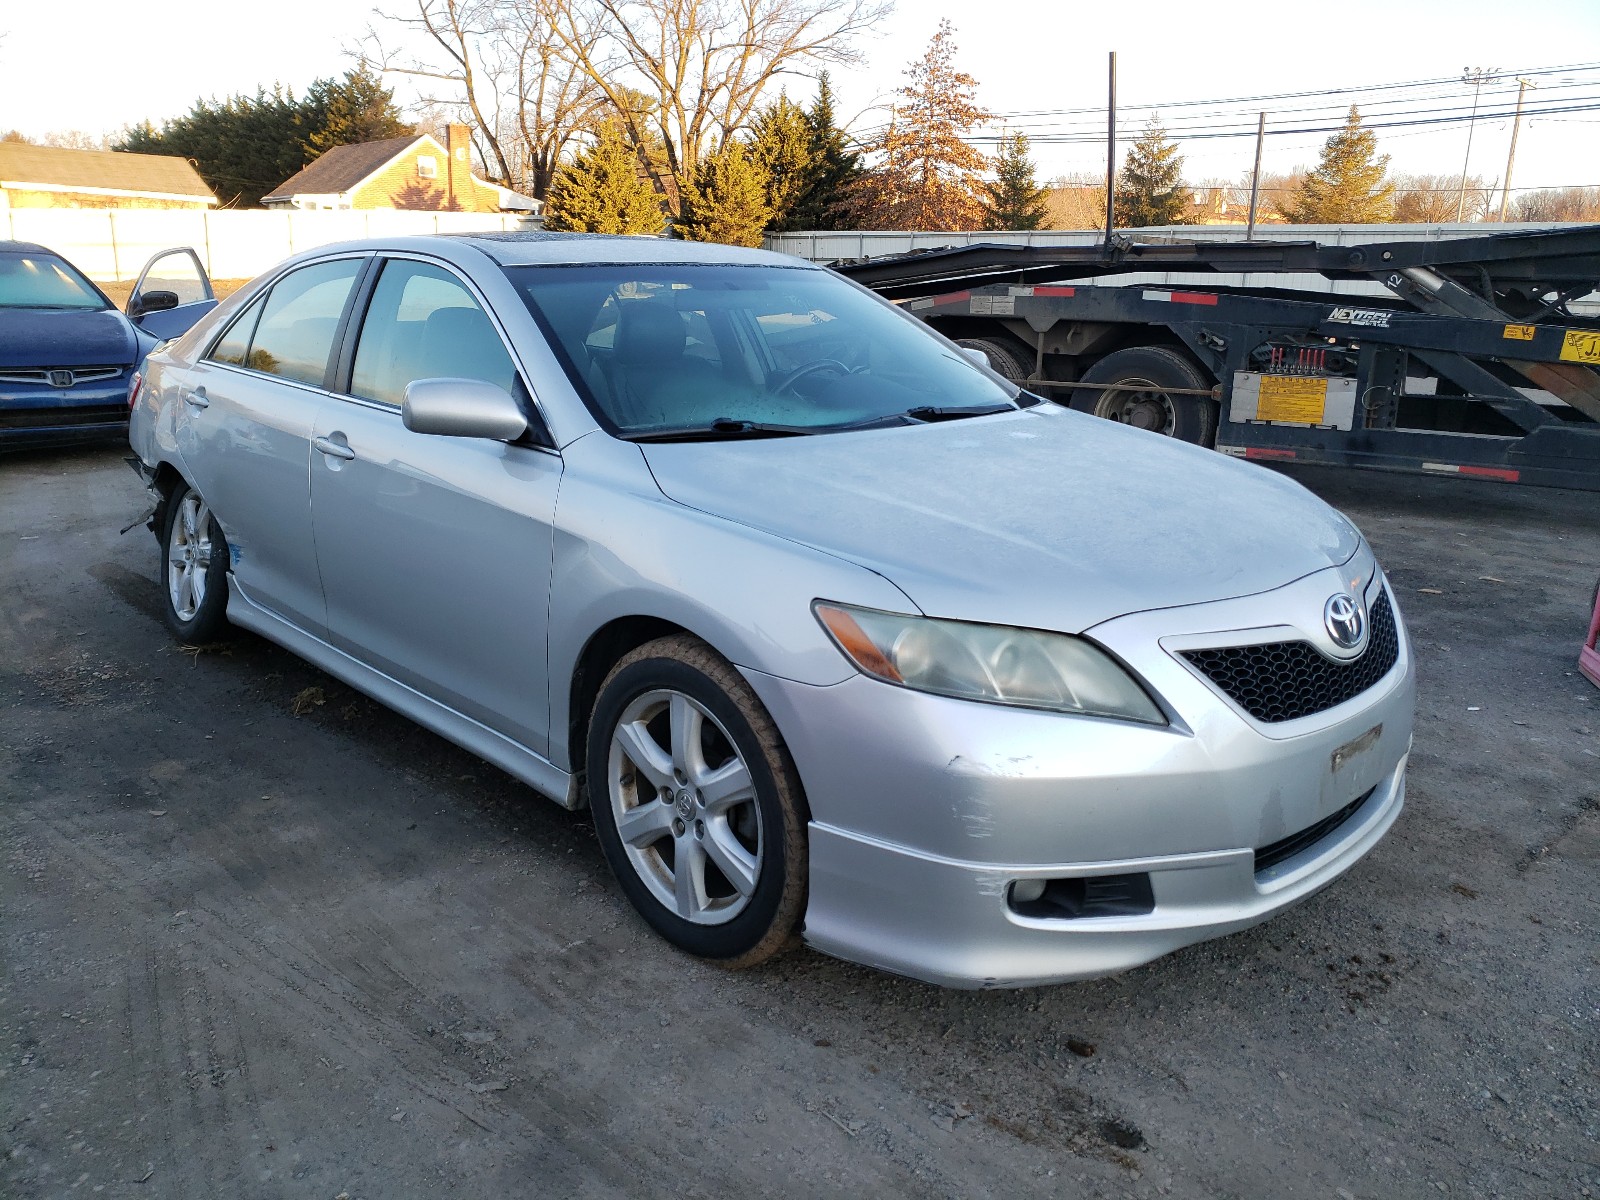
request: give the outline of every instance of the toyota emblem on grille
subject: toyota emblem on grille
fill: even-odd
[[[49,383],[53,386],[60,388],[70,388],[74,382],[73,372],[66,370],[52,370],[48,372]]]
[[[1366,635],[1366,619],[1361,602],[1342,592],[1331,596],[1325,604],[1324,617],[1325,626],[1333,642],[1342,649],[1350,650],[1359,647]]]

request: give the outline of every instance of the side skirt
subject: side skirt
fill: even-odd
[[[374,669],[247,599],[229,574],[229,621],[267,638],[365,694],[494,765],[567,809],[580,807],[576,778],[526,747]]]

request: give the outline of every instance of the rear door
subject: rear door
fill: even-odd
[[[359,256],[321,260],[289,271],[240,313],[192,368],[174,374],[177,437],[188,478],[206,499],[229,540],[235,583],[245,598],[319,637],[326,635],[326,615],[312,534],[309,480],[312,436],[319,410],[330,401],[326,388],[333,366],[333,350],[358,277],[371,258]]]
[[[311,468],[311,497],[318,561],[326,595],[329,641],[349,654],[544,756],[548,751],[546,636],[554,509],[563,461],[540,432],[516,443],[412,433],[404,427],[400,410],[406,384],[420,378],[452,377],[485,380],[518,395],[537,429],[543,429],[503,335],[482,298],[463,277],[437,262],[395,256],[383,263],[355,336],[343,393],[319,409]]]
[[[162,251],[149,260],[137,280],[127,304],[127,315],[137,325],[156,338],[164,340],[177,337],[186,332],[217,304],[210,280],[195,251],[186,246]]]

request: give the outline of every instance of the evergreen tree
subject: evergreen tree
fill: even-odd
[[[546,196],[545,228],[554,231],[620,234],[660,234],[665,223],[660,198],[649,180],[641,175],[638,159],[617,122],[602,124],[595,133],[595,144],[558,170]]]
[[[828,72],[819,74],[817,96],[806,116],[813,161],[813,167],[806,186],[787,213],[776,215],[770,226],[774,232],[852,228],[848,215],[851,191],[862,170],[859,154],[850,150],[845,133],[837,124],[833,93]]]
[[[1020,131],[1004,138],[997,162],[997,180],[987,186],[988,206],[984,228],[993,231],[1014,231],[1036,230],[1043,227],[1047,218],[1046,190],[1037,185],[1034,165],[1029,156],[1028,138]]]
[[[346,73],[342,81],[330,78],[316,81],[308,92],[305,101],[305,118],[310,129],[304,145],[309,157],[314,158],[334,146],[389,139],[414,134],[414,128],[403,120],[394,101],[393,90],[384,87],[381,78],[363,66]]]
[[[291,90],[276,85],[270,92],[260,87],[254,96],[239,94],[220,101],[197,101],[188,113],[166,122],[158,131],[148,120],[128,129],[114,149],[189,158],[224,205],[253,205],[329,147],[350,142],[401,136],[415,131],[400,120],[391,95],[376,76],[355,70],[341,81],[332,78],[315,81],[304,98],[297,99]]]
[[[1169,141],[1158,116],[1152,116],[1145,130],[1129,150],[1118,178],[1114,214],[1117,224],[1122,227],[1139,227],[1192,224],[1195,220],[1190,199],[1182,180],[1182,159],[1175,144]]]
[[[1324,224],[1341,223],[1361,224],[1386,222],[1393,217],[1395,185],[1384,179],[1390,156],[1377,154],[1376,135],[1361,126],[1359,110],[1352,104],[1344,127],[1326,141],[1318,166],[1305,177],[1298,191],[1281,210],[1290,223]]]
[[[763,231],[771,214],[766,197],[768,182],[765,170],[753,161],[748,148],[739,141],[729,139],[715,153],[702,157],[681,197],[681,213],[677,227],[680,234],[688,240],[755,247],[761,244]]]
[[[790,218],[797,203],[813,184],[820,167],[806,114],[783,93],[778,99],[758,114],[750,143],[750,157],[766,176],[765,201],[770,213],[769,224],[774,229],[791,229]]]
[[[887,131],[874,147],[879,162],[857,182],[853,208],[863,224],[875,228],[909,230],[967,230],[979,227],[985,216],[983,175],[990,167],[989,159],[965,140],[974,128],[991,118],[976,102],[977,80],[955,68],[954,28],[943,20],[922,59],[910,65]]]

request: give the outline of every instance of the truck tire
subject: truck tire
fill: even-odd
[[[1015,384],[1025,386],[1033,371],[1032,354],[1022,345],[995,338],[955,338],[955,344],[964,349],[976,349],[983,352],[993,370]]]
[[[1077,389],[1070,407],[1209,448],[1215,445],[1218,414],[1218,402],[1202,395],[1170,395],[1163,389],[1209,389],[1213,384],[1188,358],[1163,346],[1131,347],[1106,355],[1085,372],[1081,382],[1114,386],[1098,389]]]

